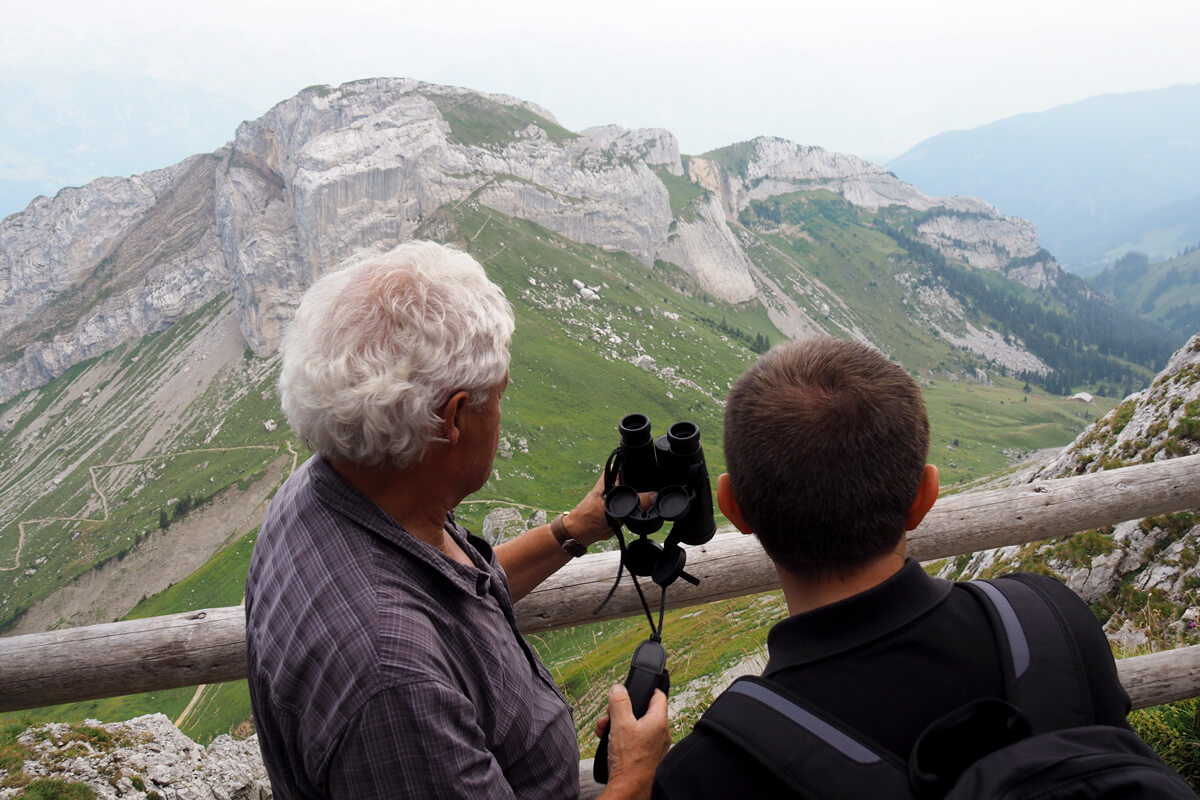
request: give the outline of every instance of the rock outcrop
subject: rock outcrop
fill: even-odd
[[[1153,461],[1200,452],[1200,333],[1175,354],[1147,389],[1131,395],[1077,438],[1059,457],[1035,474],[1035,478],[1062,477],[1126,465]]]
[[[721,204],[716,195],[710,194],[693,202],[689,208],[692,213],[676,221],[674,227],[658,257],[682,265],[688,265],[689,271],[706,291],[720,298],[737,302],[749,300],[756,295],[756,287],[751,275],[753,266],[734,234],[724,222]]]
[[[41,385],[80,362],[100,355],[127,341],[162,329],[229,289],[229,275],[218,245],[212,190],[220,159],[211,156],[194,156],[175,166],[126,179],[104,178],[80,188],[63,189],[54,199],[37,198],[25,212],[0,221],[0,328],[5,350],[0,366],[0,400]]]
[[[1056,283],[1062,268],[1040,246],[1034,226],[1026,220],[1003,216],[991,205],[971,197],[934,198],[899,180],[884,168],[856,157],[771,137],[762,137],[718,151],[711,158],[695,157],[688,161],[689,178],[719,197],[727,218],[733,221],[753,201],[793,192],[825,189],[840,195],[853,205],[873,211],[886,206],[900,206],[928,214],[928,218],[917,226],[917,238],[948,256],[978,268],[995,270],[1034,289]]]
[[[626,131],[612,126],[592,129],[593,137],[565,132],[537,108],[505,97],[399,79],[359,81],[332,90],[308,90],[238,128],[229,168],[219,181],[216,200],[223,252],[233,276],[246,339],[260,355],[273,351],[301,293],[319,273],[363,248],[390,246],[415,234],[423,220],[438,209],[471,200],[510,216],[531,220],[570,239],[630,254],[650,264],[664,244],[672,220],[667,190],[653,169],[681,172],[677,142],[666,131]]]
[[[1110,528],[1077,534],[1068,540],[979,552],[961,562],[947,561],[940,573],[946,577],[970,578],[1005,571],[1022,562],[1045,564],[1088,602],[1108,615],[1107,631],[1116,644],[1131,648],[1149,643],[1192,644],[1200,640],[1200,607],[1195,590],[1200,586],[1200,513],[1183,512],[1124,522]],[[1131,395],[1077,438],[1061,455],[1029,474],[1029,480],[1056,478],[1200,453],[1200,332],[1174,355],[1148,389]]]
[[[18,736],[16,746],[6,749],[6,763],[0,767],[0,800],[22,796],[29,787],[41,787],[41,796],[63,796],[64,784],[81,784],[90,788],[100,800],[127,798],[143,800],[270,800],[272,793],[255,735],[238,741],[227,735],[218,736],[207,748],[196,743],[178,730],[163,714],[151,714],[120,723],[86,722],[80,725],[49,724],[29,729]],[[21,766],[8,765],[19,756]]]

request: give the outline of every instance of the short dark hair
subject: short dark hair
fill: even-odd
[[[920,388],[906,371],[870,345],[820,337],[778,346],[766,353],[740,377],[731,390],[725,410],[725,454],[733,491],[743,516],[771,558],[794,575],[843,574],[893,549],[905,530],[908,513],[919,488],[929,447],[929,425]]]

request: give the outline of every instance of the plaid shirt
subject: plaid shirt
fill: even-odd
[[[447,528],[475,563],[475,568],[460,565],[410,534],[344,480],[318,454],[301,467],[281,488],[265,516],[253,556],[246,591],[248,677],[258,737],[275,795],[282,800],[306,798],[565,798],[578,794],[578,749],[570,709],[546,670],[517,631],[507,580],[490,547],[448,519]]]

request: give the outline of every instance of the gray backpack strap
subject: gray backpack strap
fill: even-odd
[[[982,601],[991,621],[1005,674],[1006,699],[1026,715],[1034,734],[1061,728],[1093,724],[1095,720],[1087,676],[1071,630],[1056,607],[1033,586],[1016,579],[1001,578],[993,580],[959,583]]]
[[[793,790],[797,796],[833,800],[860,800],[864,798],[911,798],[906,765],[893,754],[788,694],[764,678],[744,677],[738,679],[718,697],[697,723],[697,728],[710,732],[754,759]]]

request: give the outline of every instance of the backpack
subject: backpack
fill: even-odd
[[[1002,660],[1006,698],[979,698],[932,722],[919,736],[907,761],[877,745],[861,740],[844,724],[761,677],[740,677],[718,698],[696,724],[750,756],[801,797],[835,800],[942,798],[946,800],[1098,800],[1102,798],[1197,798],[1191,787],[1128,728],[1094,724],[1087,679],[1075,652],[1072,635],[1052,606],[1034,589],[1021,581],[1000,579],[959,584],[978,598],[988,614]]]

